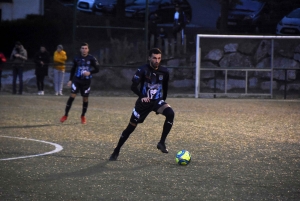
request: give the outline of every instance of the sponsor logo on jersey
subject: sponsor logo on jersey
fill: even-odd
[[[159,80],[163,80],[163,75],[159,75]]]
[[[151,99],[154,99],[156,95],[159,90],[159,88],[160,84],[152,84],[148,83],[147,89],[148,87],[147,93],[147,97]]]
[[[87,61],[88,66],[90,63],[90,61]]]

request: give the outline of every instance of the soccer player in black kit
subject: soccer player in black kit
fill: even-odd
[[[164,122],[161,138],[157,145],[157,149],[164,153],[168,153],[165,143],[166,138],[171,129],[173,124],[174,114],[173,109],[165,101],[167,97],[169,74],[167,67],[160,66],[161,58],[161,52],[158,48],[154,48],[149,51],[149,63],[139,67],[132,79],[131,89],[138,97],[136,102],[131,116],[130,121],[127,127],[122,133],[118,143],[110,157],[109,160],[113,161],[117,160],[121,148],[130,135],[135,129],[138,123],[143,123],[148,114],[153,111],[157,114],[163,114],[166,118]]]
[[[86,124],[86,119],[85,114],[87,110],[88,106],[88,97],[89,95],[91,82],[92,74],[99,72],[99,64],[96,58],[93,56],[89,54],[89,47],[87,43],[82,43],[81,46],[80,51],[80,55],[75,57],[73,61],[73,66],[70,73],[70,77],[69,81],[67,85],[70,87],[71,85],[71,94],[67,102],[65,110],[65,114],[60,120],[62,123],[67,120],[69,111],[75,98],[77,93],[80,91],[81,95],[83,98],[83,102],[81,118],[81,122],[82,124]]]

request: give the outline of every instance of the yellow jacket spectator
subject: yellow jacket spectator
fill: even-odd
[[[65,63],[67,59],[67,57],[66,53],[63,49],[63,46],[58,44],[57,49],[54,53],[54,77],[53,82],[54,80],[54,85],[55,95],[63,95],[62,90],[63,92],[63,86],[65,70]]]
[[[58,44],[57,49],[54,53],[54,65],[55,69],[62,71],[65,71],[65,63],[67,59],[67,56],[65,51],[63,50],[63,46]]]

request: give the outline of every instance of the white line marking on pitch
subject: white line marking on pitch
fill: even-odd
[[[40,154],[24,156],[17,157],[11,158],[0,159],[0,161],[9,160],[21,159],[28,158],[36,157],[41,156],[48,155],[59,152],[64,149],[63,148],[61,145],[55,143],[39,140],[27,138],[16,137],[6,136],[0,136],[0,137],[11,138],[19,139],[23,140],[27,140],[39,142],[49,144],[55,146],[55,150],[48,152],[47,152]]]

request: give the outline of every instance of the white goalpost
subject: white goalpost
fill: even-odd
[[[246,86],[245,87],[245,91],[244,95],[249,95],[247,92],[248,74],[249,71],[266,71],[270,72],[271,76],[270,77],[270,93],[268,94],[255,94],[251,93],[250,95],[266,95],[270,96],[272,99],[273,95],[273,88],[272,83],[273,79],[274,61],[274,40],[283,39],[300,39],[300,36],[271,36],[245,35],[221,35],[201,34],[197,34],[196,49],[196,57],[195,80],[195,98],[199,98],[200,93],[201,94],[211,94],[215,95],[220,94],[228,94],[227,91],[227,72],[231,70],[244,71],[245,71],[246,74],[245,79]],[[271,64],[270,68],[266,69],[248,68],[240,68],[236,69],[232,68],[201,68],[201,46],[200,39],[203,38],[221,38],[228,39],[232,38],[237,39],[260,39],[271,40]],[[221,71],[219,70],[225,71],[225,92],[223,93],[218,93],[214,92],[208,93],[202,92],[200,91],[200,87],[201,79],[200,78],[202,69],[203,70],[208,70]]]

